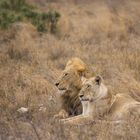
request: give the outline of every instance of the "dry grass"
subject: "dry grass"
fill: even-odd
[[[42,6],[42,10],[57,9],[62,15],[61,20],[59,24],[60,30],[56,37],[49,34],[38,34],[34,28],[29,24],[18,23],[14,25],[10,31],[6,32],[0,31],[0,38],[0,115],[0,139],[8,140],[23,139],[52,140],[56,139],[61,140],[70,139],[106,140],[123,139],[127,140],[132,139],[139,139],[140,122],[139,119],[130,121],[130,125],[125,125],[124,129],[119,134],[120,127],[122,127],[115,124],[107,124],[107,122],[99,122],[84,126],[66,127],[51,119],[54,114],[59,110],[60,106],[59,95],[57,90],[54,85],[56,79],[64,67],[66,62],[72,57],[78,56],[91,66],[95,74],[99,74],[103,76],[107,85],[114,94],[121,92],[132,95],[136,99],[140,101],[140,37],[140,9],[139,11],[140,3],[138,0],[130,1],[104,0],[91,2],[90,0],[86,1],[82,0],[83,1],[71,1],[71,3],[61,2],[45,4],[49,7]],[[21,114],[16,111],[21,107],[29,107],[29,112],[25,114]],[[41,4],[46,1],[41,0]]]

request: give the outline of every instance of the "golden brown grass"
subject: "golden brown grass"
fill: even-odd
[[[41,7],[43,10],[54,9],[59,11],[62,16],[59,24],[60,30],[56,37],[49,34],[38,34],[30,24],[20,23],[14,25],[10,31],[6,32],[1,31],[0,34],[0,138],[5,140],[12,139],[21,139],[36,140],[34,139],[48,140],[61,139],[59,140],[72,139],[104,140],[125,139],[139,139],[140,121],[139,120],[131,120],[129,125],[124,125],[122,132],[119,125],[113,124],[107,124],[107,122],[99,122],[84,126],[66,127],[51,119],[53,115],[57,113],[60,107],[59,95],[57,89],[54,85],[55,81],[68,60],[72,57],[80,57],[84,61],[91,66],[95,74],[99,74],[103,76],[107,85],[114,94],[120,92],[131,95],[136,99],[140,101],[140,36],[140,26],[139,22],[140,18],[140,3],[138,0],[130,1],[105,0],[92,2],[91,0],[83,1],[70,1],[71,3],[61,2],[45,4],[49,7]],[[21,107],[29,107],[29,113],[21,114],[16,111]]]

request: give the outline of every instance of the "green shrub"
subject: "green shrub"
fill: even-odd
[[[29,21],[35,26],[39,32],[51,31],[49,32],[54,33],[57,31],[57,24],[60,17],[60,14],[58,12],[54,12],[50,11],[47,13],[41,12],[37,12],[35,8],[31,5],[27,4],[25,0],[1,0],[0,3],[0,26],[2,29],[6,29],[13,23],[19,21]]]
[[[3,11],[4,12],[0,12],[0,27],[4,29],[6,29],[13,23],[18,21],[22,21],[22,16],[14,13],[15,12],[11,12],[11,13]]]

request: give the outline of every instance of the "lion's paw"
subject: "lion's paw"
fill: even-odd
[[[68,114],[65,110],[61,110],[58,114],[54,115],[55,116],[52,118],[56,119],[60,119],[58,120],[68,118]]]

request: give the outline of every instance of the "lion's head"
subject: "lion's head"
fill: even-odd
[[[65,68],[60,76],[57,81],[55,85],[56,85],[59,90],[63,91],[63,93],[67,93],[64,91],[72,91],[76,89],[80,90],[81,88],[82,83],[81,76],[82,78],[82,73],[84,73],[86,69],[86,67],[84,63],[81,59],[77,58],[72,58],[72,59],[68,61]]]
[[[59,90],[66,91],[71,91],[76,88],[76,89],[80,89],[81,87],[81,78],[79,74],[75,69],[70,68],[65,70],[64,70],[58,79],[58,80],[55,85],[57,86]]]
[[[93,77],[87,80],[86,80],[81,89],[79,95],[80,100],[84,102],[85,101],[93,102],[94,101],[105,95],[107,93],[107,89],[103,83],[102,82],[102,77],[100,76],[95,76],[97,77]]]

